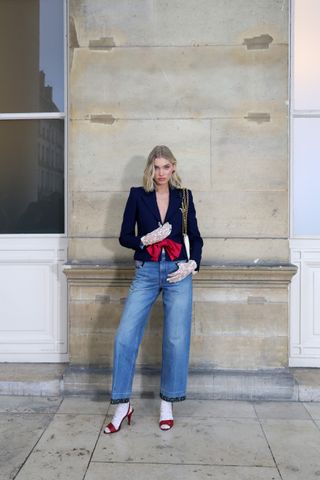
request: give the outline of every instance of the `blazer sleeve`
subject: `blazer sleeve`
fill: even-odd
[[[122,246],[136,250],[140,248],[141,238],[135,235],[135,230],[137,219],[137,201],[135,188],[131,187],[129,196],[125,207],[121,229],[119,239],[119,241]]]
[[[190,244],[190,259],[194,260],[197,264],[196,271],[199,271],[201,262],[203,242],[198,226],[197,222],[196,213],[193,200],[192,192],[189,189],[189,198],[188,221],[187,228]]]

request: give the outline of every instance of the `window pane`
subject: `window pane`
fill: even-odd
[[[320,189],[319,185],[320,171],[320,119],[316,118],[296,118],[294,121],[294,152],[293,175],[294,179],[293,186],[293,190],[294,204],[293,208],[294,216],[294,235],[320,235]]]
[[[0,86],[0,113],[27,112],[47,112],[64,111],[64,51],[63,44],[64,40],[63,27],[63,0],[0,0],[0,53],[1,63]]]
[[[311,109],[320,110],[320,67],[319,56],[320,34],[319,22],[320,18],[320,0],[295,0],[294,33],[294,109],[310,110]]]
[[[0,166],[0,233],[4,234],[21,233],[64,233],[64,120],[16,120],[14,121],[0,121],[0,130],[1,159]]]

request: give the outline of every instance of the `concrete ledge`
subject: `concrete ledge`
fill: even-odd
[[[320,401],[320,368],[288,368],[284,369],[250,371],[246,370],[196,370],[190,369],[188,384],[188,398],[195,399],[255,400],[260,401],[302,401],[307,402]],[[66,364],[17,364],[5,363],[0,365],[0,395],[45,396],[80,395],[103,395],[109,398],[111,389],[112,373],[111,368],[83,366],[70,366]],[[133,398],[149,397],[154,398],[159,397],[159,369],[141,368],[136,370],[133,387]]]
[[[289,284],[297,269],[296,265],[288,264],[266,265],[237,265],[229,264],[227,265],[207,265],[201,266],[200,272],[193,277],[194,287],[222,285],[259,285],[284,286]],[[109,265],[101,264],[65,264],[63,271],[67,277],[69,285],[80,285],[93,283],[97,285],[128,286],[132,279],[134,268],[132,264],[125,264]]]
[[[188,388],[188,398],[199,399],[259,400],[269,400],[298,401],[298,385],[291,369],[249,371],[211,370],[191,370],[189,371]],[[103,394],[110,398],[112,373],[110,368],[93,368],[73,366],[66,369],[64,376],[64,391],[65,395],[84,394],[88,395]],[[132,397],[159,397],[160,372],[156,369],[141,368],[136,370],[134,379]]]
[[[66,364],[62,364],[16,363],[5,363],[0,365],[0,395],[20,395],[25,396],[29,395],[40,396],[61,396],[63,392],[63,384],[62,380],[64,371],[67,365]]]

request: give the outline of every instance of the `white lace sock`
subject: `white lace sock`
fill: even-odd
[[[173,420],[172,407],[172,402],[168,402],[162,399],[161,398],[160,413],[160,421],[165,420]],[[162,425],[161,429],[169,429],[170,427],[166,425]]]
[[[128,412],[129,402],[124,402],[126,403],[119,403],[116,408],[114,415],[111,421],[111,422],[117,430],[123,418],[127,413]],[[106,427],[105,430],[105,431],[109,433],[110,429]],[[130,405],[130,410],[132,410],[132,408]]]

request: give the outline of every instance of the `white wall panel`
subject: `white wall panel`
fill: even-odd
[[[0,240],[0,361],[39,361],[48,362],[68,361],[67,309],[67,289],[65,276],[62,272],[62,268],[67,258],[67,239],[58,236],[46,238],[25,236],[18,237],[3,236]]]
[[[305,240],[291,240],[290,244],[291,250],[291,262],[298,266],[298,272],[291,283],[290,302],[290,351],[289,366],[303,366],[320,367],[320,240]]]

